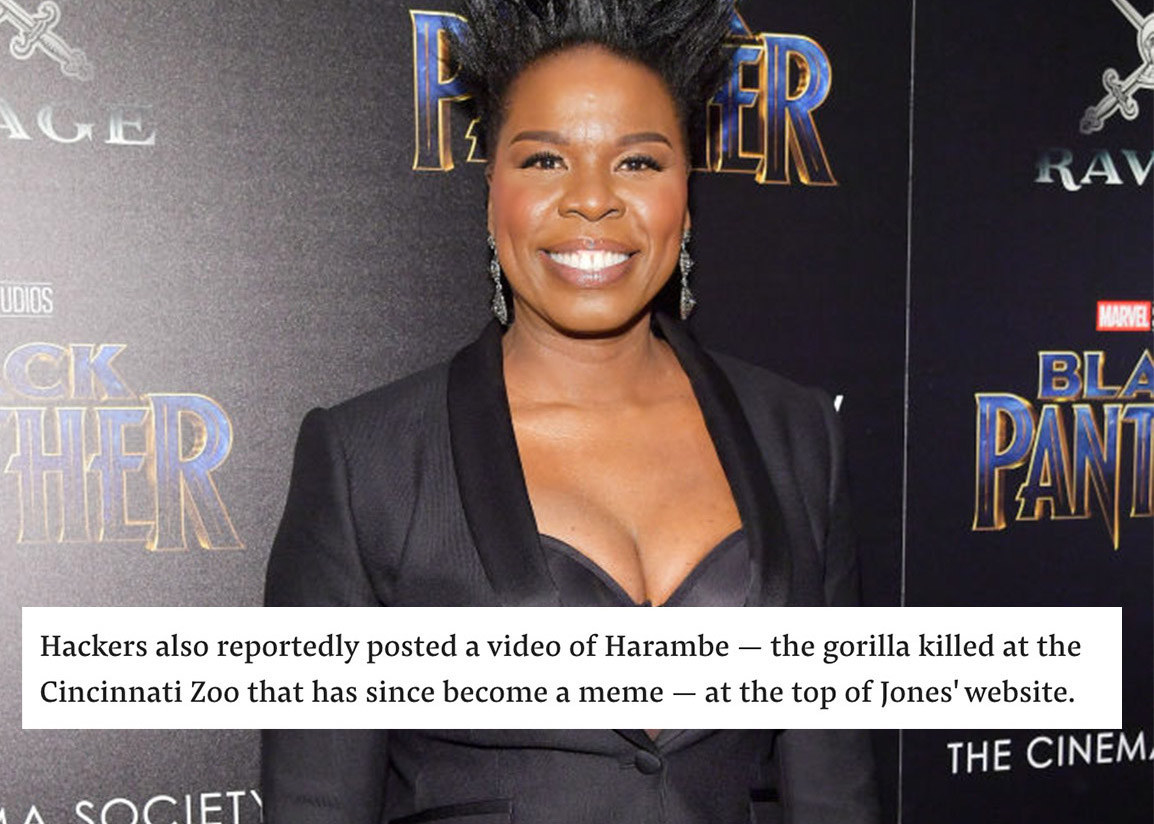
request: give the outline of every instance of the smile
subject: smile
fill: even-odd
[[[598,250],[582,250],[571,252],[547,252],[549,258],[563,266],[587,272],[596,272],[622,263],[629,259],[630,255],[617,252]]]

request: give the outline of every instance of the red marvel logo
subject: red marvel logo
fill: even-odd
[[[1149,332],[1151,328],[1151,301],[1119,301],[1103,300],[1097,302],[1097,331],[1136,331]]]

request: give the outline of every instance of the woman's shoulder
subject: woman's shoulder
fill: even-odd
[[[713,355],[733,388],[757,446],[775,482],[796,483],[818,536],[826,534],[827,519],[835,502],[841,499],[841,488],[844,483],[844,441],[840,418],[829,395],[821,389],[801,385],[769,370],[725,355]]]
[[[830,395],[820,388],[801,385],[770,370],[729,356],[713,354],[733,388],[743,414],[763,453],[788,457],[796,469],[804,468],[807,475],[820,470],[815,478],[816,488],[828,489],[829,478],[824,473],[838,465],[844,450],[844,439],[841,422]]]
[[[821,426],[827,426],[834,411],[833,402],[829,394],[821,388],[800,384],[766,368],[725,354],[709,351],[711,355],[721,368],[736,392],[746,414],[762,416],[769,415],[802,425],[808,422]]]
[[[442,362],[384,384],[330,406],[320,412],[344,438],[387,433],[393,438],[404,432],[427,429],[445,416],[448,363]]]
[[[494,351],[499,370],[499,336],[489,324],[483,329],[479,336],[448,358],[336,404],[327,410],[335,419],[353,424],[361,422],[378,422],[384,420],[409,420],[430,416],[447,419],[447,403],[450,374],[465,355],[472,355],[471,365],[477,368],[479,360],[481,370],[491,369]]]

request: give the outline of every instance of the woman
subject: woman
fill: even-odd
[[[688,118],[710,94],[725,66],[721,46],[733,8],[722,1],[575,0],[567,3],[471,2],[469,31],[457,46],[462,76],[474,90],[490,160],[488,213],[496,321],[453,361],[306,418],[300,434],[288,504],[270,561],[266,602],[271,605],[812,605],[853,603],[856,571],[846,523],[837,429],[829,399],[748,365],[706,355],[672,319],[653,311],[654,300],[675,269],[681,269],[682,307],[688,311]],[[265,815],[270,824],[309,822],[574,822],[710,822],[786,821],[863,822],[876,818],[868,742],[858,733],[750,730],[480,731],[267,732],[264,741]]]

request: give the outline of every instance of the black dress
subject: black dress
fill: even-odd
[[[746,606],[750,573],[749,547],[743,530],[739,529],[724,538],[704,556],[664,602],[661,606]],[[540,535],[541,545],[545,551],[548,568],[559,593],[562,606],[652,606],[648,601],[638,605],[604,569],[568,543],[549,535]]]

